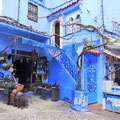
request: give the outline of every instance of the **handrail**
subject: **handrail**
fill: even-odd
[[[52,43],[53,41],[55,45],[60,49],[61,49],[59,45],[56,43],[55,42],[55,41],[51,39],[52,41]],[[72,60],[66,52],[63,53],[66,53],[66,54],[71,61],[76,65],[76,63]]]
[[[58,56],[60,56],[60,58],[59,62],[62,63],[62,64],[64,67],[77,82],[77,68],[76,70],[77,66],[76,63],[72,60],[68,54],[64,51],[62,54],[59,53],[57,53],[61,55]],[[54,45],[55,45],[59,48],[60,48],[59,45],[55,43],[55,41],[51,39],[52,42],[54,42]],[[56,53],[52,52],[54,53],[51,53],[56,55]],[[52,45],[53,45],[53,44],[52,44]]]

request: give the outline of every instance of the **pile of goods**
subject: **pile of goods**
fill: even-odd
[[[41,85],[35,86],[34,89],[34,94],[39,95],[41,99],[48,100],[46,99],[51,98],[52,101],[58,101],[59,99],[59,85],[56,83],[53,85],[52,86],[47,84],[48,83],[44,83]]]
[[[24,96],[24,93],[20,90],[22,89],[18,89],[15,83],[12,82],[8,84],[4,90],[3,97],[3,102],[8,105],[12,105],[18,107],[19,108],[23,108],[28,107],[28,101],[27,96]]]
[[[51,98],[52,101],[58,101],[59,99],[59,84],[55,83],[52,87],[52,91]]]
[[[49,98],[50,98],[51,94],[51,85],[49,85],[44,83],[40,85],[38,83],[34,88],[34,94],[41,96],[39,97],[45,100]]]

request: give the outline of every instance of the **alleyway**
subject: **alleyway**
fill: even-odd
[[[1,101],[0,102],[0,120],[114,120],[119,120],[120,118],[120,114],[107,111],[102,110],[100,111],[96,111],[83,113],[74,111],[70,108],[70,104],[66,102],[62,101],[57,102],[53,102],[50,100],[45,101],[36,97],[29,97],[29,107],[22,110],[17,108],[10,105],[8,106]]]

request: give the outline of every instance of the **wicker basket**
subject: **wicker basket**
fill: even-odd
[[[16,87],[17,91],[22,91],[24,87],[24,85],[18,84],[16,84]]]

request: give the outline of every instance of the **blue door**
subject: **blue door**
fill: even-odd
[[[85,53],[84,58],[84,71],[85,69],[84,76],[84,81],[85,89],[88,93],[88,104],[96,103],[97,101],[97,72],[99,72],[97,69],[97,54],[89,53]]]
[[[88,104],[94,103],[97,102],[97,83],[96,70],[96,66],[94,65],[88,65],[91,67],[87,67],[87,84],[88,98]]]

